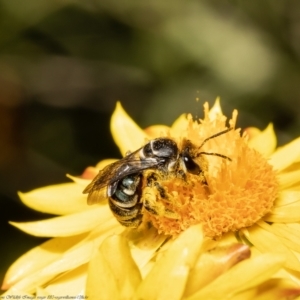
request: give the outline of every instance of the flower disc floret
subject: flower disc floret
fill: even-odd
[[[265,215],[270,212],[278,193],[278,183],[275,172],[263,155],[248,146],[247,137],[241,135],[239,129],[232,130],[227,133],[207,141],[200,150],[199,147],[205,139],[226,129],[226,119],[221,113],[210,117],[208,108],[206,104],[204,119],[193,121],[192,116],[188,117],[186,129],[177,137],[177,142],[180,146],[185,138],[195,145],[193,156],[201,152],[215,153],[228,156],[231,160],[213,155],[202,154],[195,160],[203,171],[202,175],[186,174],[186,179],[178,178],[172,178],[159,182],[168,193],[164,200],[158,195],[156,199],[177,217],[171,218],[165,215],[154,215],[146,212],[148,218],[161,233],[176,235],[194,224],[202,223],[205,236],[218,237],[229,231],[236,231],[254,224]],[[237,113],[235,110],[232,118],[229,122],[230,126],[234,128],[236,121]],[[203,182],[203,175],[207,183]]]

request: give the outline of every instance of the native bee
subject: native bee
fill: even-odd
[[[166,175],[171,174],[184,178],[185,173],[188,172],[197,176],[201,175],[203,179],[203,184],[207,184],[201,166],[194,160],[202,155],[212,155],[231,160],[229,157],[218,153],[204,152],[197,151],[195,155],[191,153],[191,147],[194,147],[190,141],[185,141],[183,149],[180,151],[176,142],[169,138],[157,138],[150,141],[142,147],[135,151],[126,155],[125,157],[103,168],[87,187],[84,189],[83,193],[88,193],[88,199],[87,201],[89,205],[100,202],[103,198],[103,190],[105,190],[104,197],[107,197],[110,208],[113,214],[116,218],[123,226],[132,227],[137,227],[141,224],[143,215],[143,208],[152,213],[156,214],[156,208],[148,203],[143,203],[142,195],[143,185],[143,173],[147,170],[153,170]],[[229,128],[205,139],[200,146],[198,150],[209,140],[226,133],[233,128]],[[163,193],[162,187],[158,184],[154,185]],[[146,178],[150,181],[156,179],[154,178]]]

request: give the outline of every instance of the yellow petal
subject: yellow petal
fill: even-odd
[[[277,235],[288,239],[293,240],[300,243],[300,224],[298,223],[285,224],[279,223],[275,223],[271,225],[273,226],[267,226],[268,230],[270,230]]]
[[[280,300],[295,299],[296,296],[300,295],[299,285],[292,281],[293,280],[278,278],[272,278],[261,284],[256,287],[242,292],[237,294],[230,298],[230,300],[254,300],[252,299],[259,300]]]
[[[217,118],[218,116],[223,115],[223,114],[220,103],[220,99],[221,98],[217,97],[215,102],[211,109],[209,111],[209,116],[211,120],[213,120]]]
[[[255,297],[257,293],[256,294],[256,289],[254,288],[250,289],[248,289],[230,297],[230,300],[252,300],[256,299]],[[265,300],[267,300],[266,298]]]
[[[254,138],[258,135],[260,135],[262,131],[259,129],[255,127],[248,127],[244,129],[244,132],[248,134],[246,135],[249,137],[249,141],[250,140]]]
[[[296,162],[292,164],[281,172],[285,173],[292,172],[300,169],[300,162]]]
[[[84,179],[80,177],[75,176],[68,174],[66,174],[66,177],[72,180],[72,181],[78,185],[80,185],[81,192],[81,194],[83,190],[91,181],[91,179]],[[86,196],[85,197],[86,199]]]
[[[300,221],[300,202],[298,201],[291,204],[283,206],[278,207],[274,207],[270,213],[263,217],[264,220],[270,222],[296,222]]]
[[[276,207],[288,205],[296,202],[300,200],[300,191],[296,190],[284,190],[280,192],[279,197],[280,198],[276,199],[275,205]]]
[[[125,111],[119,102],[118,102],[115,110],[111,118],[110,128],[113,138],[115,142],[119,148],[123,156],[129,151],[133,152],[134,151],[143,146],[149,137],[146,134],[130,117]]]
[[[132,257],[130,251],[128,244],[125,238],[119,235],[115,235],[107,238],[102,244],[100,250],[108,263],[116,280],[117,285],[122,299],[131,299],[137,287],[140,283],[142,279],[139,270]]]
[[[229,245],[229,244],[233,244],[237,243],[237,239],[236,235],[232,232],[227,232],[229,233],[225,233],[222,237],[217,243],[215,241],[211,240],[210,242],[214,242],[215,244],[211,247],[207,248],[209,249],[207,250],[212,249],[217,246],[225,247]]]
[[[250,250],[248,246],[241,244],[234,244],[226,246],[219,247],[204,253],[200,255],[198,259],[189,276],[186,288],[184,293],[185,297],[190,296],[201,288],[214,280],[223,273],[239,262],[250,257]]]
[[[298,286],[290,280],[275,278],[273,278],[258,287],[257,292],[254,299],[257,300],[262,300],[269,299],[276,300],[295,299],[296,296],[300,295],[300,291],[299,286]]]
[[[57,217],[45,220],[32,222],[9,222],[14,226],[25,232],[35,236],[52,237],[61,237],[66,236],[77,235],[89,231],[98,225],[112,218],[113,218],[107,204],[100,206],[94,206],[93,208],[77,213],[69,215]]]
[[[116,299],[116,300],[120,299],[120,295],[118,289],[117,283],[115,279],[111,268],[106,260],[103,255],[102,251],[97,251],[89,263],[88,270],[86,288],[86,295],[89,300],[109,300]]]
[[[24,254],[19,258],[11,265],[6,273],[3,283],[2,289],[7,289],[21,279],[41,269],[60,257],[66,250],[70,248],[87,235],[85,234],[76,236],[61,238],[55,238],[48,241],[30,250]]]
[[[44,288],[38,287],[36,290],[36,297],[32,299],[49,299],[52,297],[47,297],[50,295]]]
[[[297,223],[297,228],[293,228],[281,223],[275,223],[271,225],[273,226],[267,226],[268,230],[277,235],[282,241],[287,246],[291,249],[300,252],[300,234],[299,230],[300,228],[300,224]]]
[[[300,251],[300,224],[298,223],[283,224],[279,223],[274,223],[271,228],[273,232],[277,235],[282,242],[282,243],[286,245],[289,249],[294,250],[294,253],[297,257],[299,261]]]
[[[87,276],[87,264],[78,267],[57,277],[48,285],[45,288],[46,293],[50,295],[59,295],[61,296],[67,294],[71,297],[73,297],[81,295],[85,296],[85,288]],[[80,299],[79,297],[74,299]]]
[[[47,282],[51,280],[55,275],[52,275],[40,274],[40,272],[36,272],[28,277],[26,277],[21,280],[15,284],[12,288],[18,290],[22,290],[26,292],[27,293],[32,293],[36,292],[36,288]]]
[[[124,235],[129,241],[129,245],[131,249],[131,254],[135,262],[138,266],[143,275],[145,270],[144,268],[151,259],[155,254],[157,250],[164,242],[167,238],[167,236],[160,234],[158,234],[157,230],[153,227],[149,228],[145,228],[142,230],[130,230],[129,232],[125,232]]]
[[[33,209],[43,212],[53,214],[69,214],[81,211],[88,208],[86,201],[86,195],[82,195],[82,186],[75,183],[67,183],[63,184],[52,185],[36,189],[26,193],[18,193],[21,200],[25,205]]]
[[[281,243],[294,253],[298,260],[299,260],[300,252],[299,230],[300,224],[294,224],[298,226],[295,228],[290,227],[285,224],[278,223],[272,224],[272,226],[269,225],[262,222],[259,223],[263,228],[277,236]]]
[[[270,123],[265,130],[261,131],[262,132],[249,140],[249,146],[255,149],[266,157],[269,157],[275,150],[277,142],[276,136],[273,128],[273,124],[271,123]]]
[[[247,239],[260,251],[263,253],[268,253],[279,254],[286,257],[286,267],[300,272],[300,262],[292,251],[282,243],[280,239],[276,235],[271,232],[270,225],[264,222],[258,222],[259,226],[254,225],[248,229],[248,235],[246,235]]]
[[[187,116],[186,114],[182,114],[175,120],[171,127],[172,136],[178,137],[187,129],[188,125],[188,121]]]
[[[228,299],[242,291],[252,288],[268,279],[284,265],[284,256],[267,253],[269,254],[263,254],[243,261],[236,265],[226,272],[217,278],[211,283],[202,289],[186,299],[187,300],[197,300],[201,299],[220,300]]]
[[[89,234],[84,240],[80,242],[70,249],[66,251],[60,256],[52,262],[36,272],[29,275],[25,277],[19,281],[14,285],[14,288],[28,292],[33,292],[37,286],[43,285],[59,274],[76,268],[90,261],[90,259],[94,249],[99,246],[106,237],[119,232],[121,227],[113,218],[107,222],[100,225],[101,226]]]
[[[152,139],[160,137],[164,137],[168,136],[170,131],[170,127],[163,125],[153,125],[144,129],[144,132]]]
[[[294,171],[285,173],[281,173],[278,175],[278,179],[280,184],[281,189],[284,189],[289,187],[295,184],[300,182],[300,170],[298,170]]]
[[[124,229],[113,219],[107,222],[103,223],[97,228],[91,232],[90,232],[88,236],[70,249],[63,253],[63,255],[51,263],[46,266],[42,271],[43,274],[58,274],[75,268],[88,262],[89,261],[93,251],[95,248],[100,246],[104,239],[111,235],[120,233]]]
[[[117,159],[105,159],[103,160],[102,160],[98,163],[97,164],[95,167],[97,169],[101,170],[108,165],[113,163],[117,161]]]
[[[300,138],[298,138],[284,146],[277,149],[271,156],[269,161],[271,165],[273,165],[276,170],[282,170],[286,168],[292,164],[292,163],[300,161]]]
[[[292,230],[294,234],[299,234],[300,230],[300,224],[298,223],[286,223],[288,224],[284,224],[290,229],[288,230]]]
[[[5,291],[2,295],[1,293],[1,299],[36,299],[34,295],[26,292],[27,291],[24,291],[13,288],[13,289]]]
[[[203,238],[202,230],[201,226],[197,225],[191,227],[179,235],[177,239],[175,239],[169,248],[159,260],[155,264],[153,268],[141,284],[138,289],[134,299],[154,300],[159,299],[173,299],[171,300],[181,299],[190,269],[194,264],[200,252]]]
[[[298,272],[295,272],[289,269],[282,268],[272,277],[277,278],[279,278],[291,280],[297,284],[299,287],[300,285],[300,278],[298,278]]]

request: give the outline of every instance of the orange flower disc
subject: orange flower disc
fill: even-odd
[[[158,182],[166,192],[166,197],[162,198],[160,194],[156,191],[156,201],[163,204],[165,210],[162,214],[155,215],[144,210],[145,220],[150,220],[155,227],[162,233],[176,235],[194,224],[201,223],[206,236],[216,238],[229,231],[237,231],[242,228],[253,225],[271,210],[278,193],[278,183],[275,172],[272,167],[261,154],[247,145],[247,138],[240,135],[239,129],[233,130],[206,142],[201,149],[197,148],[207,138],[226,129],[226,117],[221,114],[210,116],[207,104],[205,110],[205,116],[203,120],[193,121],[191,116],[188,116],[187,128],[181,133],[180,137],[174,138],[180,149],[185,139],[190,140],[195,147],[193,151],[217,153],[230,157],[231,161],[217,156],[201,155],[196,161],[204,172],[207,185],[203,184],[203,176],[188,174],[186,180],[176,177],[164,179]],[[233,118],[229,121],[230,127],[235,127],[237,112],[233,111]],[[171,211],[173,215],[166,213]]]

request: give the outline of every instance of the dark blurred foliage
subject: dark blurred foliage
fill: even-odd
[[[17,190],[26,191],[39,186],[66,181],[65,173],[80,174],[86,166],[95,164],[99,159],[120,156],[109,133],[109,119],[117,100],[121,100],[126,110],[143,127],[156,123],[170,124],[181,113],[190,112],[195,116],[202,116],[202,102],[209,101],[211,105],[217,96],[221,96],[222,106],[226,114],[230,114],[233,108],[239,109],[239,127],[256,126],[264,129],[269,122],[273,122],[281,145],[298,136],[300,131],[300,61],[300,2],[296,0],[230,1],[205,0],[169,1],[66,0],[62,1],[36,0],[0,0],[0,136],[1,208],[1,277],[8,266],[15,258],[41,240],[27,236],[6,224],[8,220],[34,220],[45,216],[23,207],[17,199]]]

